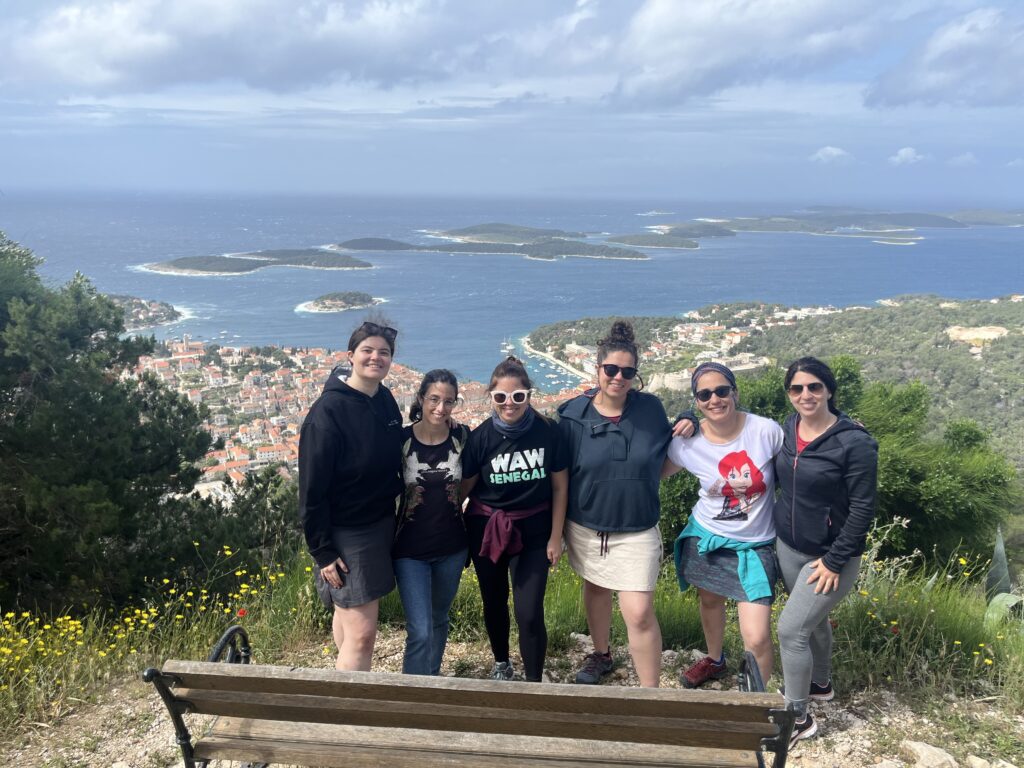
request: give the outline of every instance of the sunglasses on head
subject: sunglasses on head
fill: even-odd
[[[825,385],[821,382],[812,382],[805,385],[801,384],[791,384],[786,390],[792,395],[801,395],[805,387],[811,394],[818,394],[825,390]]]
[[[398,334],[398,330],[394,328],[367,321],[360,326],[360,330],[364,331],[370,336],[378,336],[382,337],[390,343],[394,342]]]
[[[734,389],[731,385],[721,385],[712,389],[704,389],[698,390],[695,394],[696,399],[701,402],[708,402],[714,394],[719,398],[724,398],[730,395]]]
[[[530,391],[525,389],[520,390],[516,390],[510,393],[502,391],[493,391],[490,393],[493,403],[497,405],[503,405],[510,399],[513,404],[524,404],[528,399]]]
[[[623,367],[613,364],[602,364],[601,368],[606,376],[609,378],[613,378],[621,372],[623,379],[630,380],[634,378],[639,370],[635,367]]]

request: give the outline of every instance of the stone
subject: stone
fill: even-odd
[[[969,755],[966,759],[966,764],[967,768],[991,768],[991,764],[986,760],[974,755]]]
[[[991,768],[1018,768],[1014,764],[1002,759],[998,759],[991,763]]]
[[[900,753],[906,759],[913,762],[915,768],[959,768],[957,761],[946,751],[923,742],[904,740],[900,746]]]
[[[875,763],[875,768],[902,768],[903,764],[889,759],[882,759]]]

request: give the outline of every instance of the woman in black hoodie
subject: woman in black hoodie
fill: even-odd
[[[401,478],[402,446],[402,417],[393,395],[381,382],[390,370],[397,330],[367,321],[354,330],[347,348],[352,373],[344,381],[335,368],[302,425],[299,449],[299,511],[308,548],[317,565],[315,576],[318,593],[328,608],[333,607],[333,636],[338,649],[336,669],[369,671],[376,636],[379,599],[395,588],[390,551],[394,535],[396,502],[404,487]]]
[[[807,710],[808,699],[828,701],[834,697],[831,681],[832,632],[827,614],[855,586],[866,538],[875,510],[877,466],[877,443],[862,426],[837,410],[833,403],[837,382],[829,367],[814,357],[804,357],[791,364],[783,382],[795,411],[784,424],[784,445],[775,458],[775,473],[781,493],[774,507],[777,555],[789,598],[777,624],[787,704],[797,712],[792,742],[813,736],[818,730]]]

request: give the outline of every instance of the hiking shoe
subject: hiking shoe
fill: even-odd
[[[810,738],[817,734],[817,726],[812,716],[807,714],[805,720],[795,722],[790,740],[790,749],[794,748],[798,741]]]
[[[686,670],[679,679],[686,688],[696,688],[713,679],[719,679],[726,674],[727,668],[724,655],[721,662],[717,662],[709,656],[706,656]]]
[[[603,654],[595,651],[589,654],[586,658],[583,666],[576,675],[575,680],[576,684],[585,684],[589,685],[598,684],[602,678],[610,673],[614,667],[614,663],[610,651]]]
[[[833,700],[835,695],[830,679],[823,687],[812,681],[810,685],[809,695],[809,699],[816,701],[829,701]]]
[[[831,680],[823,686],[811,681],[808,695],[808,699],[823,702],[832,701],[835,696]],[[784,685],[779,688],[779,693],[785,695],[785,687]]]
[[[513,667],[510,661],[503,662],[495,662],[490,677],[495,680],[502,681],[509,681],[513,679],[514,671]]]

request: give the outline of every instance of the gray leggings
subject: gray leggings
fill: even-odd
[[[789,596],[779,619],[777,628],[784,679],[786,704],[796,710],[799,720],[806,711],[811,681],[825,686],[831,678],[832,630],[828,618],[829,611],[851,591],[856,583],[861,561],[860,555],[850,559],[840,572],[838,589],[826,595],[814,593],[815,584],[806,584],[811,571],[807,566],[819,557],[798,552],[777,539],[776,549],[781,571]]]

